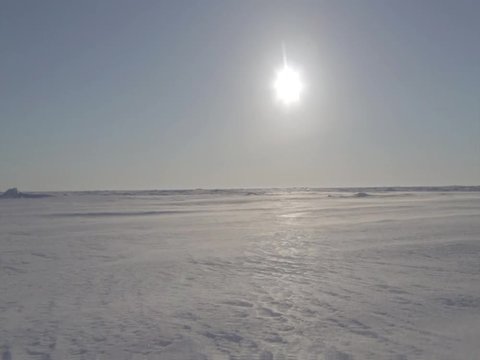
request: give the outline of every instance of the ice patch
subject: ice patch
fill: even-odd
[[[353,197],[360,198],[362,198],[370,196],[370,194],[363,192],[357,192],[357,193],[353,195]]]

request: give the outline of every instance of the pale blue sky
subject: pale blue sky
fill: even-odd
[[[122,0],[42,1],[2,0],[0,6],[0,191],[13,186],[26,190],[128,189],[220,187],[421,185],[480,184],[480,1],[428,0],[378,1],[166,1]],[[282,43],[286,44],[289,61],[301,70],[307,86],[300,105],[287,110],[274,102],[271,88],[274,72],[282,60]]]

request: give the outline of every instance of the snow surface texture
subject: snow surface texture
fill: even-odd
[[[0,356],[1,360],[126,359],[144,360],[157,359],[328,359],[478,359],[480,350],[480,192],[399,192],[359,190],[369,196],[345,192],[329,192],[308,190],[198,191],[120,193],[110,192],[56,194],[52,197],[40,199],[3,199],[0,203]]]

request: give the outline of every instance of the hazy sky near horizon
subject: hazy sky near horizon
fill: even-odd
[[[3,0],[0,4],[0,191],[16,186],[24,190],[53,190],[233,187],[423,185],[480,184],[480,2],[471,0],[339,1],[173,1],[121,0],[43,1]],[[286,109],[274,101],[271,87],[275,70],[282,63],[282,43],[286,45],[288,60],[301,71],[306,87],[299,105]]]

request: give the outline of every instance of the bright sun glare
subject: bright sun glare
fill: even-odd
[[[290,105],[298,102],[303,89],[303,84],[300,77],[299,72],[289,66],[285,63],[282,68],[277,71],[275,80],[273,86],[276,94],[276,98],[285,105]]]

